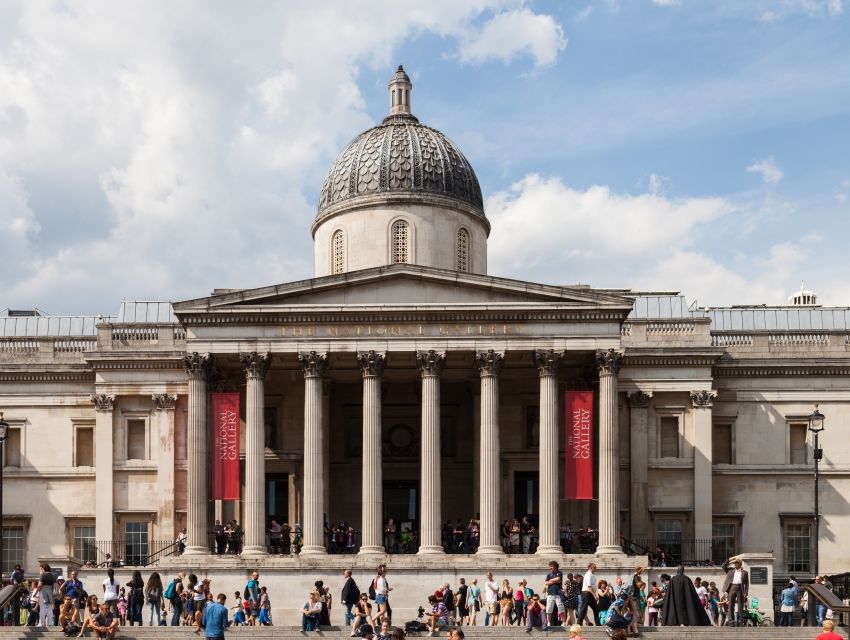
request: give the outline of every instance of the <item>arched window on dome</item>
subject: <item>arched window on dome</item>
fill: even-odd
[[[470,238],[468,230],[464,228],[460,228],[457,233],[456,254],[456,263],[457,271],[464,272],[469,272],[469,256]]]
[[[331,274],[340,274],[345,272],[346,257],[345,252],[345,236],[343,230],[338,230],[333,234],[331,244],[332,266]]]
[[[407,222],[403,220],[398,220],[392,224],[392,250],[391,259],[392,263],[409,263],[409,226]]]

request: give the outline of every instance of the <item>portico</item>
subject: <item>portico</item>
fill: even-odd
[[[287,452],[286,468],[297,479],[302,508],[296,511],[304,535],[302,555],[325,554],[324,520],[350,522],[356,527],[361,555],[383,553],[384,488],[387,482],[404,481],[416,499],[403,515],[415,530],[420,555],[442,554],[441,525],[445,521],[480,516],[480,554],[501,554],[499,524],[517,512],[504,465],[538,475],[538,500],[527,509],[539,519],[540,554],[559,553],[558,526],[565,513],[560,503],[561,391],[600,384],[599,429],[601,440],[599,463],[600,540],[610,541],[601,552],[619,553],[619,528],[618,512],[616,426],[617,404],[616,375],[609,374],[619,361],[620,325],[631,308],[631,300],[605,292],[544,286],[410,265],[393,266],[254,290],[223,293],[174,305],[187,333],[190,440],[206,438],[190,426],[206,417],[207,398],[213,377],[218,388],[245,389],[244,498],[241,516],[245,532],[245,553],[262,554],[266,522],[265,463],[277,464],[263,445],[265,407],[275,405],[281,413],[273,427],[283,441],[277,448]],[[207,530],[208,492],[199,480],[188,493],[189,539]],[[530,424],[522,435],[507,427],[530,406],[537,411],[539,427]],[[206,443],[189,442],[189,473],[206,465]],[[207,551],[190,543],[189,555]]]

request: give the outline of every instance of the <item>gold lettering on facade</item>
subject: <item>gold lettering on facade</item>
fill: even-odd
[[[524,333],[524,326],[517,324],[453,324],[407,324],[385,325],[358,324],[350,325],[344,324],[334,325],[322,325],[280,326],[280,336],[285,337],[299,338],[320,336],[335,337],[369,337],[373,336],[388,337],[401,337],[452,336],[456,337],[473,336],[520,335]]]

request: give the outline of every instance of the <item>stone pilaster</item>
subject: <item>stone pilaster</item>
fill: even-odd
[[[246,374],[246,434],[245,455],[244,542],[242,550],[243,555],[267,555],[265,540],[265,451],[264,382],[271,360],[271,355],[252,352],[239,355]]]
[[[622,353],[610,349],[606,351],[597,351],[596,362],[599,372],[599,542],[596,554],[622,554],[619,536],[619,480],[618,423],[618,374],[623,358]]]
[[[301,551],[301,555],[325,555],[323,518],[324,514],[323,442],[322,424],[323,420],[323,376],[327,366],[327,354],[311,351],[298,354],[305,380],[304,417],[303,531],[304,544]]]
[[[559,540],[559,501],[558,474],[559,441],[558,418],[558,390],[557,375],[563,354],[552,350],[537,350],[534,355],[539,374],[539,501],[539,541],[538,554],[549,555],[562,552]]]
[[[718,392],[711,390],[699,390],[691,392],[690,396],[692,403],[694,418],[694,538],[705,540],[712,538],[713,512],[712,429],[712,411],[713,401]]]
[[[187,540],[186,555],[201,555],[209,553],[208,532],[208,511],[209,493],[208,476],[209,468],[208,409],[207,384],[211,373],[213,361],[211,355],[203,355],[195,352],[184,357],[184,362],[189,380],[187,451],[188,455],[187,484]]]
[[[377,554],[385,552],[382,542],[382,524],[383,508],[382,491],[383,487],[382,474],[382,411],[381,388],[382,376],[385,363],[385,354],[372,350],[358,353],[357,358],[362,372],[363,388],[362,475],[362,542],[359,554]]]
[[[630,482],[631,488],[630,503],[631,539],[650,536],[650,529],[648,505],[648,459],[649,455],[648,444],[648,409],[651,395],[639,390],[632,392],[628,395],[630,406]]]
[[[115,397],[104,394],[91,395],[91,400],[95,407],[96,412],[95,427],[95,447],[96,459],[95,464],[97,481],[95,485],[96,500],[95,513],[96,536],[98,540],[114,541],[114,497],[113,493],[114,443],[114,416],[113,412]]]
[[[152,395],[157,417],[158,469],[157,478],[159,499],[157,509],[157,524],[160,540],[173,540],[176,534],[174,518],[175,512],[174,496],[175,484],[175,455],[174,448],[175,426],[175,411],[177,396],[165,393]]]
[[[441,446],[440,442],[441,422],[441,402],[440,373],[445,363],[445,354],[432,350],[417,352],[417,360],[422,381],[421,417],[421,517],[419,554],[443,554],[443,548],[441,542]]]
[[[503,553],[499,537],[500,499],[501,488],[499,430],[499,382],[498,375],[503,363],[503,355],[492,350],[476,352],[475,363],[480,372],[481,392],[480,399],[481,403],[480,418],[481,425],[480,446],[480,545],[477,553],[484,555],[489,554],[495,555]]]

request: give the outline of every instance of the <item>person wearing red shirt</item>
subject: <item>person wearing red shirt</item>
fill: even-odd
[[[823,632],[817,636],[816,640],[843,640],[842,636],[834,632],[834,624],[832,620],[826,620],[823,624]]]

